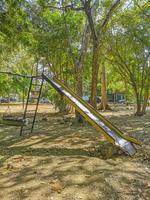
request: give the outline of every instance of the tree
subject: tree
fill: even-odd
[[[107,58],[114,67],[120,74],[125,82],[128,82],[132,87],[136,100],[137,108],[136,115],[143,115],[144,110],[147,103],[149,90],[149,79],[147,74],[149,74],[149,69],[147,60],[148,58],[145,51],[146,51],[149,42],[147,28],[147,18],[145,14],[148,8],[145,6],[145,10],[137,9],[134,7],[127,11],[126,10],[118,15],[119,19],[115,19],[115,24],[111,29],[111,33],[107,37],[108,42],[107,45],[109,46],[108,51],[108,56]],[[145,100],[143,111],[142,108],[142,104],[144,92],[145,91]],[[129,20],[131,17],[135,19],[134,21]],[[144,17],[143,15],[144,12]]]
[[[102,45],[102,41],[107,29],[107,26],[112,16],[116,10],[120,2],[120,0],[116,0],[114,4],[110,6],[110,7],[107,13],[104,18],[101,18],[96,24],[94,21],[94,16],[91,14],[93,13],[92,10],[93,9],[90,4],[91,4],[91,1],[83,0],[81,0],[84,7],[84,10],[87,16],[87,17],[91,31],[92,39],[93,50],[92,53],[92,75],[91,94],[91,103],[95,108],[96,106],[97,87],[98,77],[100,53]],[[96,0],[94,4],[94,6],[98,7],[99,3],[100,2]],[[95,18],[96,20],[96,17]]]
[[[103,63],[101,70],[102,68],[101,73],[101,102],[99,107],[98,108],[99,110],[103,110],[103,111],[107,110],[111,110],[111,109],[108,104],[107,95],[107,83],[106,68],[104,64]]]

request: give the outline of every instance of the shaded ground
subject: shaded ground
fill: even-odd
[[[31,136],[19,138],[19,128],[3,126],[0,126],[0,199],[5,200],[148,200],[150,196],[150,153],[149,149],[150,135],[150,113],[143,117],[135,117],[131,115],[131,111],[125,111],[104,113],[104,115],[124,131],[142,141],[143,145],[139,147],[136,155],[132,158],[123,154],[114,155],[108,159],[103,159],[97,150],[107,145],[101,135],[94,130],[91,126],[87,125],[84,126],[72,124],[71,115],[63,117],[61,114],[55,113],[53,109],[49,108],[51,113],[44,117],[40,117],[35,128],[35,134]]]

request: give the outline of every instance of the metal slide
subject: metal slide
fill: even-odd
[[[133,143],[136,144],[140,145],[140,142],[133,138],[125,135],[116,127],[113,125],[107,120],[90,105],[77,95],[71,90],[64,85],[60,81],[55,78],[51,78],[51,76],[44,74],[42,74],[43,79],[44,79],[49,83],[63,96],[65,100],[75,107],[75,109],[91,124],[92,124],[95,129],[102,134],[103,134],[108,141],[117,146],[121,149],[126,153],[131,156],[135,154],[136,152],[136,150],[133,144]]]

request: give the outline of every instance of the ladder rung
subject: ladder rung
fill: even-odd
[[[39,75],[31,77],[34,79],[37,79],[40,80],[38,79],[42,80],[42,77]]]
[[[31,83],[33,84],[31,85],[41,86],[42,84]]]
[[[40,92],[40,90],[31,90],[31,92]]]
[[[40,97],[30,97],[30,100],[34,99],[38,99]]]
[[[22,133],[22,134],[26,132],[31,133],[31,129],[27,130],[23,130]]]
[[[32,127],[26,127],[25,129],[24,127],[22,131],[31,130]]]
[[[25,130],[31,130],[32,127],[30,122],[30,126],[27,126],[23,128],[23,132]]]
[[[30,116],[26,115],[26,119],[29,118],[31,118],[35,116],[34,112],[33,115]]]
[[[31,126],[30,128],[24,129],[22,130],[24,131],[31,130]]]
[[[33,116],[28,116],[25,118],[29,119],[34,118],[35,115],[31,115]]]
[[[20,131],[20,135],[21,135],[25,132],[26,134],[26,132],[31,133],[34,127],[34,124],[37,111],[37,107],[40,99],[41,91],[43,83],[44,80],[39,76],[40,77],[35,76],[37,77],[32,76],[28,93],[28,98],[26,103],[26,107],[24,113],[24,117],[27,119],[29,119],[28,122],[29,125],[25,127],[22,127]],[[28,109],[28,105],[31,103],[34,103],[35,107],[35,109]],[[37,93],[36,95],[34,94],[32,94],[32,92],[35,93],[33,92]],[[29,117],[28,115],[31,113],[31,114]],[[35,100],[37,101],[32,101]]]
[[[33,124],[33,121],[27,123],[30,124],[28,125]]]

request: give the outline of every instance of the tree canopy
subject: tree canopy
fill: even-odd
[[[150,5],[148,0],[137,1],[135,0],[128,0],[124,1],[118,0],[79,0],[75,1],[63,0],[58,1],[44,0],[2,0],[0,3],[0,70],[10,71],[19,73],[30,74],[33,66],[38,63],[42,63],[60,79],[67,85],[77,92],[81,96],[86,95],[91,96],[90,101],[92,105],[96,107],[96,96],[105,95],[100,93],[103,84],[101,74],[102,69],[104,66],[107,76],[107,90],[126,90],[128,96],[131,96],[137,102],[137,115],[145,112],[145,108],[142,108],[142,102],[144,101],[143,106],[147,105],[150,89],[150,52],[149,21],[150,15],[149,11]],[[0,76],[0,96],[6,94],[6,87],[9,87],[8,81],[8,77]],[[11,89],[12,92],[14,88],[21,93],[22,88],[17,85],[12,79],[14,85]]]

